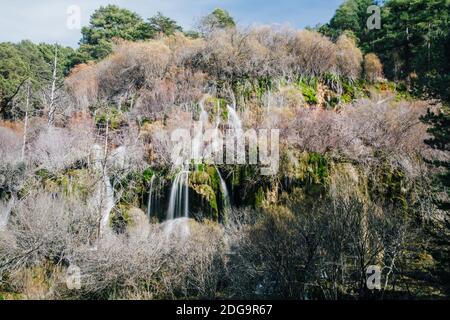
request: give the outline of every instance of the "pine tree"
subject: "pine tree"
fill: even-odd
[[[441,173],[436,175],[435,186],[438,192],[441,196],[435,201],[437,206],[442,212],[435,221],[433,221],[429,229],[432,241],[432,245],[430,249],[432,255],[436,262],[436,273],[440,279],[439,283],[442,284],[447,294],[450,294],[450,268],[449,264],[450,258],[450,161],[435,161],[426,160],[441,170]],[[432,137],[424,142],[435,150],[446,152],[450,152],[450,111],[445,109],[437,114],[429,111],[421,120],[432,127],[427,131]]]

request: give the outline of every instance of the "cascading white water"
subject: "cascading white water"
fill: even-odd
[[[152,208],[153,186],[156,175],[153,175],[150,181],[149,193],[148,197],[147,210],[148,219],[150,220],[152,211]]]
[[[187,235],[189,230],[188,226],[189,212],[189,165],[187,165],[175,176],[171,187],[169,203],[165,225],[168,236],[176,230],[180,229],[180,234]],[[199,104],[200,110],[200,114],[194,137],[192,142],[191,159],[198,160],[202,160],[203,144],[203,133],[208,124],[209,118],[208,114],[205,109],[202,100]],[[228,113],[228,126],[233,129],[241,129],[242,125],[241,121],[235,109],[227,105]],[[231,202],[227,187],[217,167],[216,168],[220,181],[220,191],[222,195],[224,210],[230,209]],[[150,186],[149,195],[148,214],[150,215],[153,187],[153,179]],[[220,108],[218,108],[218,113],[215,123],[215,129],[218,130],[220,123]],[[214,150],[216,150],[216,144],[220,143],[217,138],[212,141]]]
[[[185,237],[189,235],[189,228],[188,224],[189,214],[189,187],[188,183],[189,179],[189,170],[183,170],[177,174],[172,184],[167,215],[167,220],[165,223],[165,231],[168,238],[176,231],[180,235]]]
[[[169,203],[167,214],[166,231],[168,235],[172,233],[174,228],[182,226],[183,230],[182,234],[187,235],[188,233],[188,226],[187,222],[189,217],[189,167],[188,165],[176,175],[171,188]],[[196,133],[192,141],[191,147],[191,159],[193,159],[197,165],[202,159],[203,145],[203,132],[208,122],[208,114],[204,108],[203,100],[199,101],[200,113],[198,124],[195,129]],[[196,166],[196,167],[198,171],[198,166]]]
[[[189,170],[183,170],[178,173],[175,178],[172,185],[171,190],[169,202],[169,206],[167,214],[167,220],[172,220],[178,218],[188,218],[189,214],[189,187],[188,183],[189,179]]]
[[[231,129],[240,129],[242,128],[242,124],[240,119],[235,109],[236,108],[233,108],[228,105],[227,104],[228,116],[228,123]]]
[[[98,183],[98,189],[96,194],[96,198],[101,208],[100,232],[100,236],[104,234],[108,230],[110,214],[115,205],[114,190],[110,182],[107,172],[106,168],[106,164],[101,164],[104,159],[104,152],[101,146],[96,144],[92,148],[92,153],[93,167],[97,170],[102,172],[103,177],[102,181]]]
[[[6,203],[2,201],[0,203],[0,231],[5,229],[8,223],[11,212],[14,205],[14,200],[15,202],[14,196],[11,196],[11,197]]]
[[[220,180],[220,188],[222,196],[224,209],[226,210],[230,208],[231,203],[229,195],[226,184],[221,175],[220,172],[216,166],[216,170]]]
[[[220,102],[217,102],[217,109],[216,118],[215,122],[216,120],[215,129],[218,130],[219,128],[220,123],[221,121],[221,111]]]
[[[104,189],[105,191],[103,199],[104,204],[102,210],[102,216],[100,226],[100,234],[103,235],[108,228],[108,225],[110,214],[115,205],[114,192],[114,190],[110,182],[109,178],[105,173],[104,178]]]
[[[201,109],[201,111],[200,115],[199,120],[203,125],[207,123],[208,121],[208,114],[205,110],[204,107],[203,102],[202,100],[199,104]]]
[[[201,110],[198,123],[198,127],[196,129],[196,134],[192,142],[191,160],[192,159],[193,159],[197,162],[201,161],[202,155],[203,145],[203,132],[208,122],[208,114],[205,110],[203,105],[203,101],[200,101],[199,104]]]

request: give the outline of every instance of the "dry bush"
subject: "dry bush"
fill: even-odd
[[[364,72],[366,80],[367,80],[373,83],[382,79],[383,77],[383,66],[380,60],[377,55],[373,53],[369,53],[364,56]]]
[[[150,155],[151,161],[154,165],[171,166],[172,164],[171,156],[174,149],[174,146],[177,141],[171,141],[171,134],[176,129],[183,129],[190,130],[193,124],[193,121],[191,113],[181,111],[174,108],[168,114],[168,118],[165,125],[160,121],[145,125],[142,130],[142,134],[145,141],[150,144]],[[190,143],[190,140],[186,140],[185,143]]]
[[[295,148],[312,152],[328,153],[335,157],[343,157],[364,164],[378,163],[387,160],[396,167],[409,161],[414,163],[421,160],[428,150],[423,141],[427,136],[426,127],[420,120],[420,116],[424,114],[428,106],[427,102],[411,102],[407,101],[395,102],[391,96],[381,100],[360,100],[352,105],[348,106],[339,112],[314,108],[309,109],[303,108],[294,109],[295,115],[290,119],[283,118],[272,126],[280,128],[282,143]]]
[[[274,79],[285,78],[292,78],[296,76],[321,76],[328,72],[332,72],[336,62],[335,53],[335,45],[327,38],[315,32],[309,31],[303,31],[295,32],[289,29],[275,30],[269,27],[261,27],[244,30],[235,29],[231,30],[220,30],[213,33],[207,40],[205,49],[202,53],[203,59],[203,70],[211,75],[214,79],[231,82],[235,79],[251,79],[270,78]]]
[[[82,286],[80,290],[68,290],[62,286],[56,292],[60,297],[157,299],[166,298],[184,298],[196,296],[206,298],[214,298],[221,278],[223,265],[223,250],[224,246],[220,229],[214,226],[202,225],[188,221],[181,221],[189,225],[189,230],[188,234],[179,233],[177,229],[169,233],[166,225],[149,225],[148,230],[137,234],[120,236],[112,235],[106,238],[102,239],[95,251],[88,247],[81,247],[74,251],[69,258],[71,262],[81,268],[81,282]]]
[[[163,77],[170,61],[170,49],[159,41],[151,41],[149,42],[125,42],[118,44],[113,53],[106,59],[97,64],[97,69],[99,80],[99,91],[105,98],[109,99],[113,96],[121,94],[127,94],[135,88],[139,88],[145,86],[152,87],[155,81]]]
[[[189,105],[200,99],[203,94],[205,83],[205,75],[201,72],[192,72],[190,69],[171,67],[165,79],[156,81],[152,88],[144,88],[139,91],[139,95],[135,107],[132,111],[132,116],[138,118],[142,117],[153,120],[163,119],[172,106],[178,105],[180,106]]]
[[[305,30],[297,32],[297,33],[290,46],[290,49],[295,60],[292,68],[294,68],[296,74],[306,76],[319,77],[327,73],[331,73],[334,69],[336,62],[336,54],[335,45],[327,38],[314,31]]]
[[[9,223],[5,231],[0,232],[0,274],[5,273],[9,274],[14,273],[23,268],[37,266],[48,261],[57,264],[62,263],[69,251],[80,245],[89,243],[95,239],[96,231],[97,210],[92,203],[84,203],[75,198],[63,198],[61,194],[33,193],[17,202],[13,209]]]
[[[338,38],[336,45],[337,49],[337,69],[338,74],[344,77],[353,81],[360,78],[363,58],[361,50],[357,48],[356,44],[354,40],[344,35],[343,35]]]
[[[414,102],[402,101],[397,103],[390,98],[379,101],[361,100],[352,106],[345,109],[340,115],[339,123],[341,128],[349,128],[342,133],[351,135],[347,139],[349,142],[348,147],[355,147],[342,150],[349,156],[363,155],[367,161],[376,160],[372,158],[375,150],[378,154],[378,158],[391,159],[393,164],[403,158],[416,159],[421,159],[426,152],[427,148],[423,141],[427,137],[426,126],[420,120],[420,116],[424,114],[428,106],[427,102]]]
[[[122,140],[119,147],[111,150],[107,158],[107,167],[111,173],[116,172],[125,175],[132,171],[144,170],[146,166],[144,159],[145,148],[136,130],[129,130],[133,132],[128,132]]]
[[[78,110],[85,112],[87,111],[89,106],[93,105],[96,101],[98,96],[98,90],[99,80],[96,66],[92,64],[79,64],[73,68],[69,76],[65,80],[65,85],[68,91],[74,99],[74,103],[78,106]]]
[[[200,38],[201,39],[192,39],[187,37],[181,33],[178,32],[173,35],[168,37],[163,37],[161,40],[164,44],[170,48],[172,57],[171,59],[173,64],[177,66],[188,67],[194,67],[198,62],[199,55],[205,48],[205,40]]]
[[[23,140],[23,133],[18,133],[4,126],[0,126],[0,158],[3,166],[7,164],[7,163],[14,164],[20,161],[22,144]]]
[[[386,210],[364,204],[355,199],[343,200],[338,198],[317,202],[311,207],[305,207],[301,200],[293,196],[289,207],[275,207],[261,213],[254,223],[239,222],[239,227],[230,228],[229,234],[231,253],[228,268],[229,285],[227,294],[234,298],[262,298],[307,299],[317,298],[326,299],[342,299],[351,294],[365,297],[366,266],[373,264],[385,264],[388,269],[402,258],[408,240],[413,236],[415,231],[409,228],[399,212],[386,208]],[[392,273],[400,272],[396,269],[391,269]]]
[[[39,168],[51,171],[56,171],[66,169],[80,160],[86,160],[89,155],[90,149],[94,141],[91,133],[85,130],[86,127],[78,127],[68,128],[45,127],[38,131],[28,147],[28,155],[29,161]]]
[[[0,232],[0,277],[11,288],[30,295],[35,298],[136,298],[144,299],[193,297],[214,298],[219,290],[219,285],[223,276],[225,245],[222,229],[217,224],[199,224],[193,221],[181,220],[171,228],[166,224],[150,225],[145,221],[137,228],[131,228],[125,234],[117,235],[108,233],[97,239],[97,228],[98,208],[94,202],[83,202],[75,198],[66,198],[59,194],[42,194],[31,194],[16,205],[6,230]],[[70,265],[78,266],[81,271],[81,289],[67,289],[64,268]],[[39,278],[30,284],[28,274],[43,271],[50,277]],[[181,227],[187,227],[189,232],[179,232]],[[51,285],[45,285],[51,277]],[[34,288],[36,292],[32,294],[29,290]]]
[[[241,48],[236,45],[236,42],[242,43],[243,41],[241,34],[238,31],[234,30],[230,32],[223,30],[219,30],[215,32],[213,37],[207,41],[205,49],[202,53],[202,66],[204,71],[208,72],[214,79],[227,80],[231,81],[240,75],[240,64],[239,59],[243,56],[240,51]]]
[[[266,48],[265,56],[264,67],[268,70],[267,75],[273,78],[281,78],[294,79],[293,74],[292,66],[294,63],[294,58],[291,54],[290,49],[290,45],[295,36],[295,32],[288,28],[281,28],[277,29],[269,26],[251,28],[250,34],[255,40],[253,41],[258,41],[260,46]]]
[[[23,134],[20,134],[6,127],[0,126],[0,205],[0,229],[4,226],[9,215],[9,202],[21,188],[26,178],[26,169],[21,158],[23,142]],[[7,201],[3,198],[8,198],[9,196],[10,200]]]
[[[295,81],[303,77],[324,77],[327,73],[354,80],[359,77],[361,68],[361,53],[352,40],[342,35],[335,44],[326,37],[316,32],[307,30],[299,31],[286,28],[277,28],[264,26],[244,29],[237,28],[216,30],[203,39],[190,39],[179,33],[156,40],[135,43],[123,42],[117,44],[112,55],[93,66],[79,66],[65,82],[79,104],[94,103],[90,98],[97,96],[106,101],[137,101],[136,117],[142,115],[152,118],[158,117],[174,104],[185,105],[197,101],[205,89],[206,84],[218,86],[225,91],[238,82],[243,86],[251,86],[256,80],[286,80]]]

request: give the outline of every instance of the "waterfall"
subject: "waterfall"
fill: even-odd
[[[189,170],[183,170],[177,174],[172,184],[167,215],[167,220],[165,223],[165,232],[168,239],[174,232],[184,237],[189,235],[189,187],[188,182],[189,174]]]
[[[148,198],[147,209],[147,213],[149,221],[150,221],[152,209],[152,205],[153,189],[153,185],[156,175],[152,175],[152,177],[150,181],[149,193]]]
[[[207,123],[208,121],[208,113],[205,111],[204,106],[202,101],[199,103],[201,111],[200,115],[199,120],[202,124],[203,125]]]
[[[228,105],[227,104],[228,116],[228,123],[231,128],[236,129],[240,129],[242,128],[242,124],[240,119],[235,109],[236,108],[233,108]]]
[[[217,102],[217,109],[216,118],[215,122],[216,120],[215,129],[218,130],[219,128],[219,127],[221,120],[221,113],[220,102]]]
[[[220,172],[216,166],[216,170],[220,180],[220,188],[222,196],[224,209],[226,210],[230,208],[231,203],[229,195],[226,184],[221,175]]]
[[[106,229],[107,231],[110,214],[115,205],[114,192],[114,190],[110,182],[109,178],[105,173],[104,178],[104,191],[105,189],[104,197],[102,202],[104,202],[104,205],[102,209],[102,216],[100,226],[100,234],[104,234],[104,233]]]
[[[172,220],[178,218],[188,218],[189,202],[189,187],[188,183],[189,171],[187,170],[183,170],[178,173],[175,178],[172,185],[171,190],[168,210],[167,215],[167,220]]]
[[[14,198],[11,194],[11,197],[6,203],[2,201],[0,204],[0,231],[5,229],[8,223],[11,212],[14,205]]]
[[[103,235],[108,228],[108,225],[110,214],[115,205],[114,190],[111,184],[106,168],[106,164],[102,163],[104,156],[104,152],[101,147],[97,144],[92,146],[92,156],[93,166],[96,170],[101,171],[103,176],[102,180],[99,184],[95,197],[101,207],[100,235]]]
[[[197,163],[201,161],[202,157],[203,132],[208,122],[208,113],[205,111],[202,100],[201,102],[200,100],[199,105],[201,110],[199,118],[198,127],[195,128],[196,132],[196,134],[192,142],[192,150],[191,159],[194,159],[195,163]]]

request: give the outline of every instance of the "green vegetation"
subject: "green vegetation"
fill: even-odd
[[[450,102],[449,90],[450,82],[450,59],[448,53],[450,40],[450,3],[446,0],[386,0],[381,5],[381,30],[368,30],[366,23],[369,16],[366,9],[370,6],[378,3],[373,0],[346,0],[336,12],[330,23],[319,28],[321,32],[334,38],[348,31],[352,32],[356,38],[361,49],[366,53],[374,52],[380,57],[384,67],[384,74],[390,79],[397,81],[404,81],[411,92],[429,97],[436,97]]]
[[[79,49],[27,42],[0,44],[0,287],[0,300],[44,298],[65,299],[398,299],[440,299],[449,297],[450,201],[450,119],[448,107],[448,0],[387,0],[382,3],[382,30],[367,30],[367,7],[376,2],[369,0],[347,0],[340,6],[332,20],[317,31],[269,27],[238,28],[228,12],[218,8],[200,20],[196,32],[184,32],[177,22],[159,12],[148,20],[131,11],[111,5],[97,9],[83,30]],[[261,175],[264,157],[259,153],[258,164],[248,161],[262,146],[252,149],[253,131],[236,133],[246,138],[247,159],[238,164],[195,162],[192,153],[206,155],[206,142],[196,140],[200,120],[203,133],[236,129],[279,129],[279,169],[274,175]],[[72,264],[82,268],[82,288],[68,290],[63,278]],[[382,269],[382,288],[373,291],[366,287],[367,266],[376,265]],[[175,161],[177,129],[187,129],[181,133],[189,150]],[[213,139],[212,150],[228,144]],[[52,109],[56,113],[55,121],[49,121]],[[440,100],[420,100],[432,97]]]

